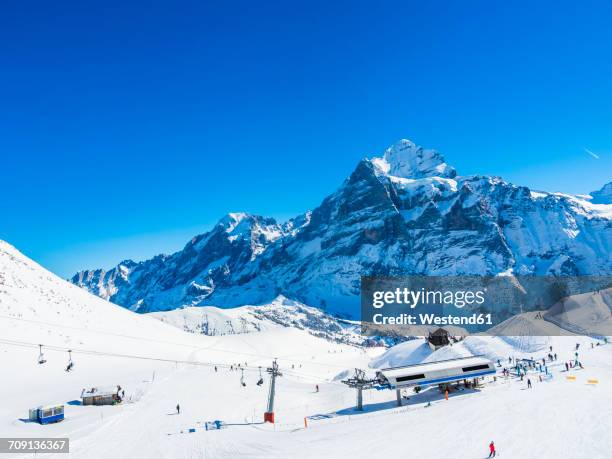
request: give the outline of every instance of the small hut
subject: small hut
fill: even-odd
[[[58,422],[64,420],[64,405],[60,404],[61,405],[41,406],[29,410],[29,421],[34,422],[41,424],[48,424]]]
[[[122,387],[118,386],[111,386],[107,387],[93,387],[90,389],[83,389],[81,395],[83,405],[113,405],[121,402],[122,400],[120,393]]]
[[[428,343],[430,347],[433,351],[450,344],[449,332],[442,328],[439,328],[433,332],[430,332],[427,338]]]

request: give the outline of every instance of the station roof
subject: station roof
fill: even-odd
[[[119,392],[117,386],[104,386],[100,387],[95,387],[88,389],[83,389],[81,394],[81,398],[85,397],[104,396],[108,396],[115,395]]]
[[[435,362],[429,362],[413,365],[398,367],[381,369],[380,372],[386,377],[394,377],[412,374],[426,373],[434,371],[459,369],[464,367],[477,365],[492,364],[491,360],[481,356],[474,356],[476,357],[471,357],[447,360]]]

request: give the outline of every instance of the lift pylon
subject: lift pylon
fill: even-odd
[[[357,369],[356,367],[355,371],[354,376],[346,380],[344,380],[341,382],[352,388],[357,389],[357,400],[356,409],[363,412],[363,389],[371,389],[378,381],[375,379],[370,379],[366,378],[365,370]]]
[[[282,374],[279,370],[278,364],[275,358],[273,362],[271,367],[267,368],[267,371],[271,376],[267,410],[264,414],[264,422],[274,423],[274,409],[275,387],[275,383],[276,377],[282,376]]]

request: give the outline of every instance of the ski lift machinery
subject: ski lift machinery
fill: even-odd
[[[475,379],[496,373],[495,363],[482,355],[448,360],[382,369],[376,372],[375,378],[367,378],[364,371],[356,369],[354,377],[341,381],[350,387],[357,389],[357,410],[363,410],[361,392],[365,389],[375,388],[378,390],[391,389],[396,391],[397,402],[398,406],[402,406],[401,397],[401,389],[408,387],[417,387],[437,385],[444,385],[456,381]]]

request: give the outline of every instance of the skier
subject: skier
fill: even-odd
[[[528,377],[527,382],[527,386],[528,388],[532,388],[532,384],[530,379]]]
[[[218,370],[217,366],[215,366],[214,369],[215,372],[219,371]]]
[[[496,451],[495,446],[493,441],[491,441],[489,447],[490,451],[489,458],[497,456],[496,455]]]
[[[320,392],[319,391],[319,387],[318,384],[314,387],[316,387],[316,393]]]
[[[178,403],[176,406],[177,414],[180,414],[180,406]]]

